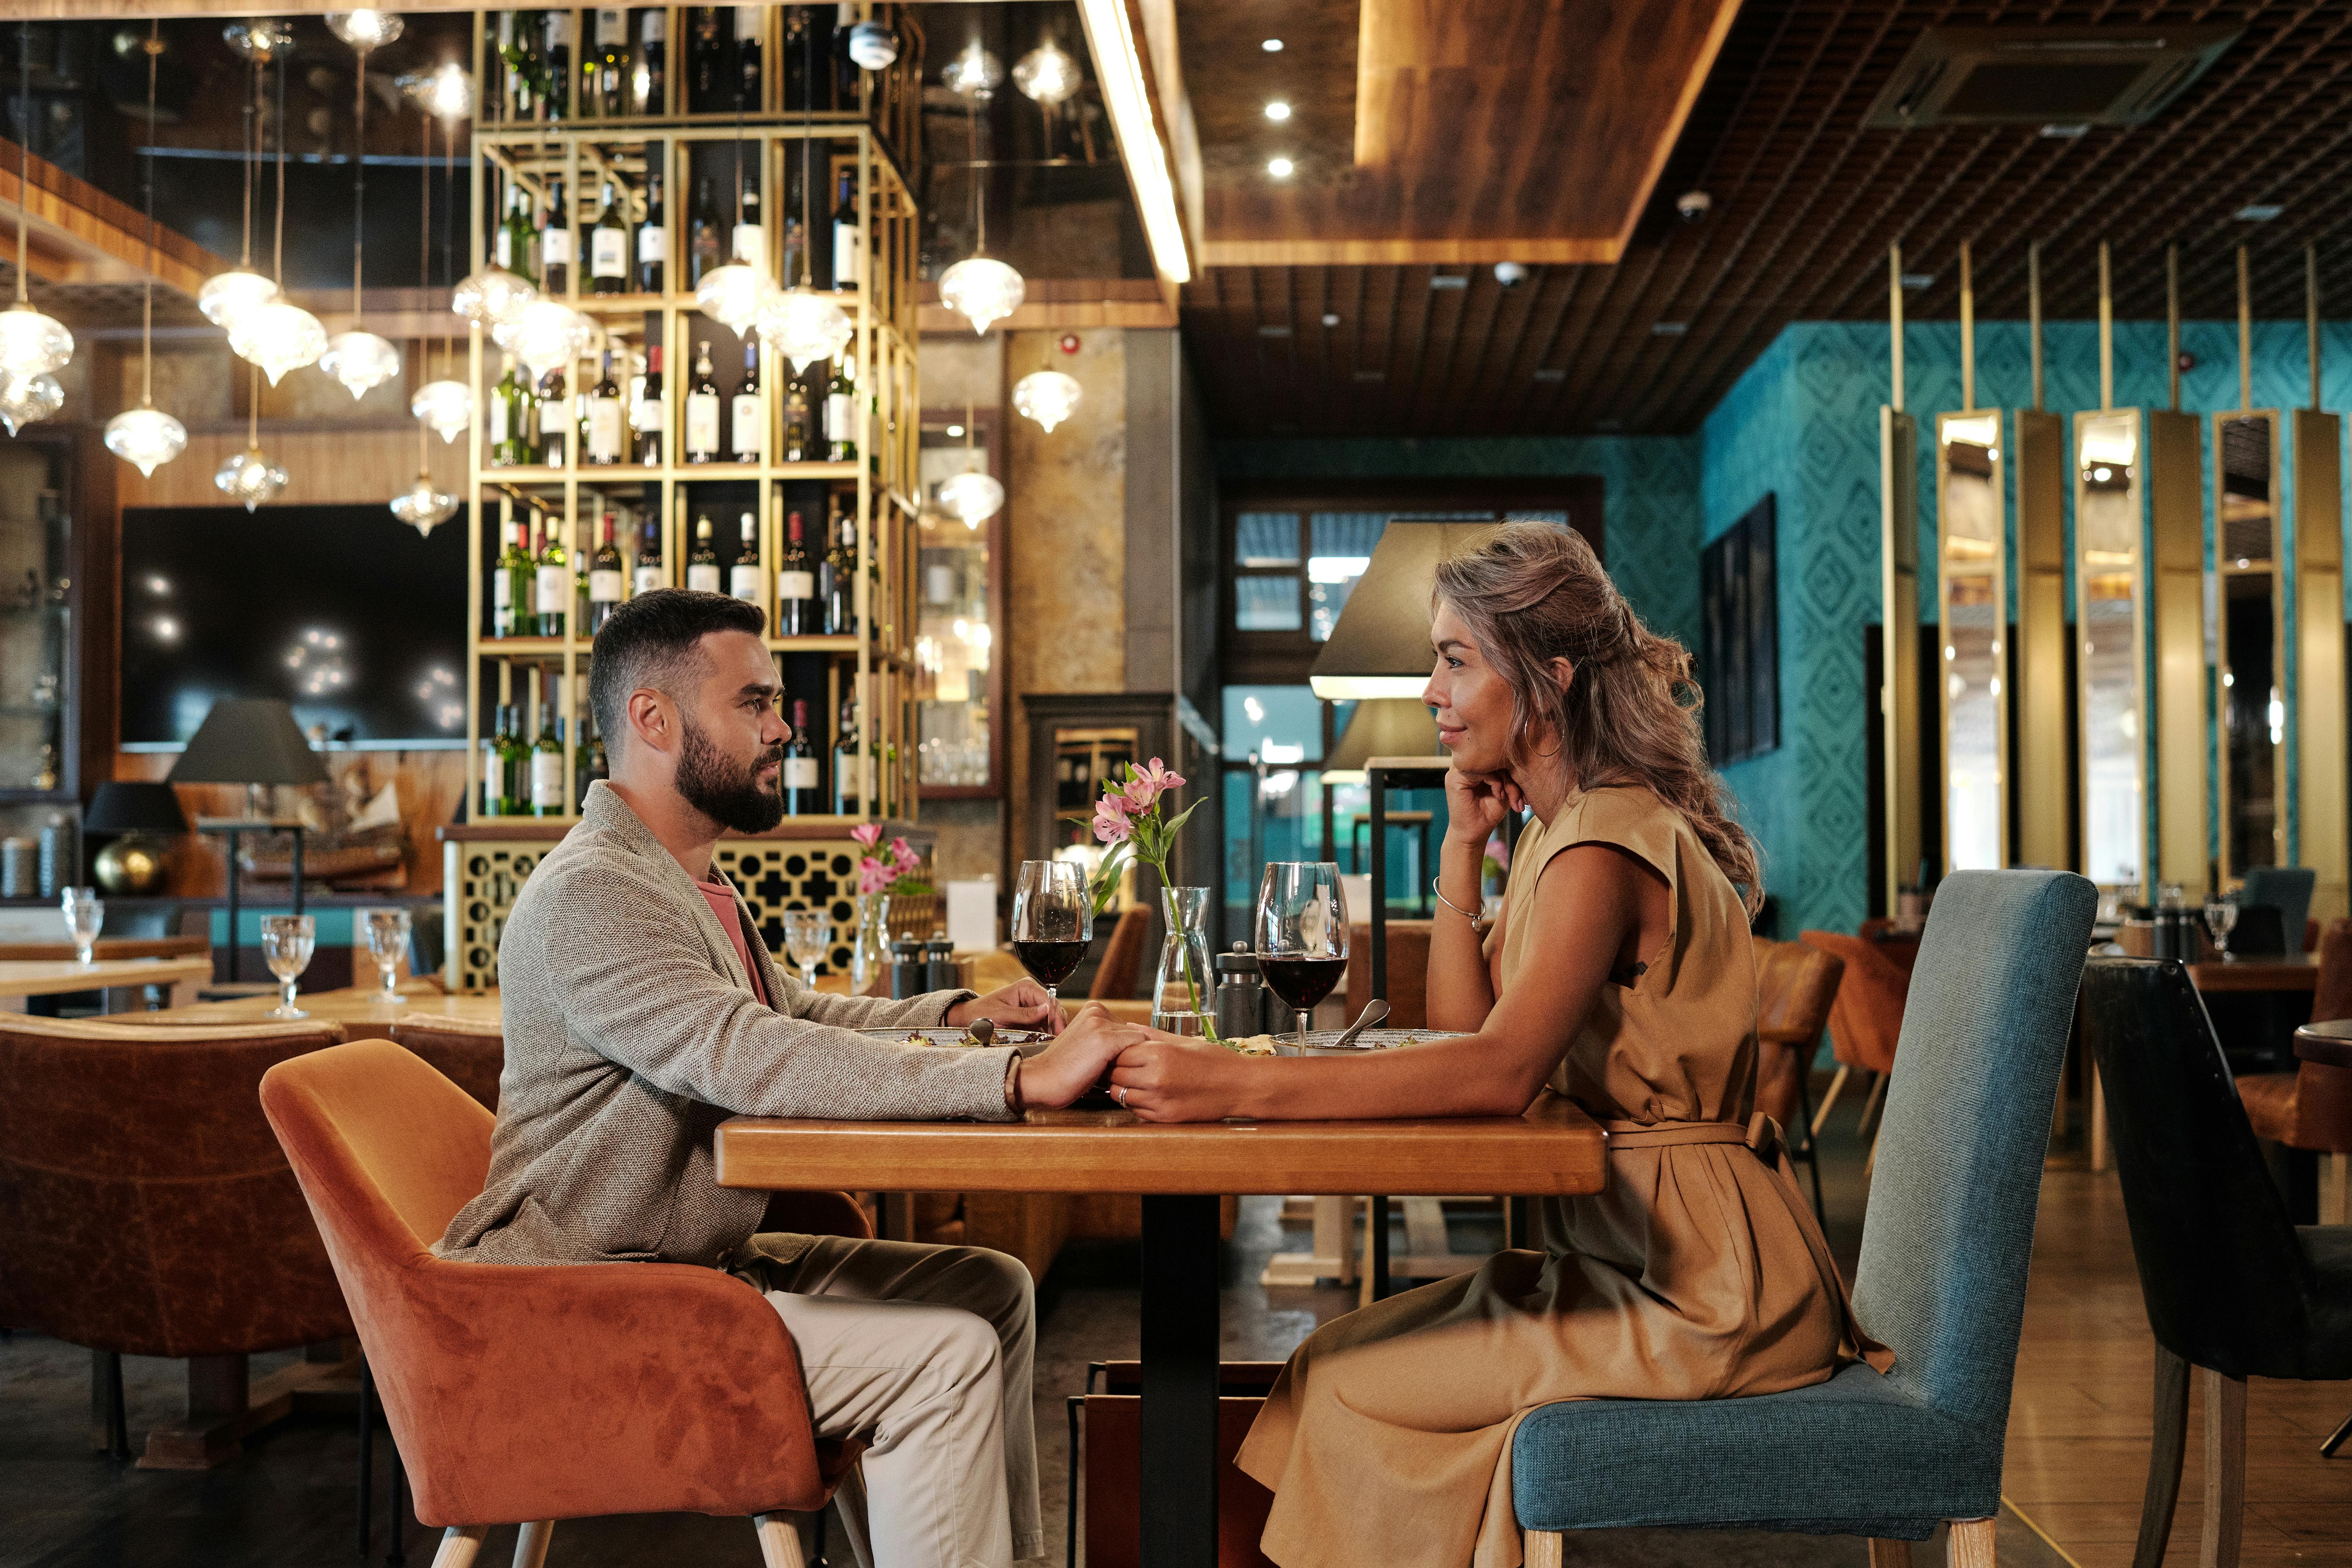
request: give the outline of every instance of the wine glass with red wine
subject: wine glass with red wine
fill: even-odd
[[[1058,986],[1082,962],[1090,942],[1091,913],[1083,867],[1069,861],[1033,860],[1022,862],[1014,892],[1012,917],[1012,945],[1016,957],[1058,1005]]]
[[[1311,1010],[1331,992],[1345,973],[1348,947],[1348,918],[1339,869],[1334,862],[1276,862],[1266,865],[1255,913],[1255,951],[1265,982],[1297,1015],[1297,1043],[1303,1050]]]

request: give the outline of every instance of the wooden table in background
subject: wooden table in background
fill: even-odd
[[[717,1179],[722,1186],[773,1190],[898,1190],[1140,1194],[1143,1206],[1142,1325],[1142,1562],[1145,1568],[1213,1568],[1216,1561],[1219,1196],[1224,1194],[1441,1195],[1463,1192],[1566,1196],[1601,1191],[1606,1183],[1606,1134],[1570,1102],[1547,1092],[1524,1117],[1377,1121],[1286,1121],[1146,1125],[1126,1111],[1033,1110],[1024,1123],[894,1122],[732,1118],[716,1133]]]
[[[176,958],[204,955],[210,952],[209,939],[203,936],[140,937],[101,937],[96,944],[96,956],[100,960],[147,958]],[[0,942],[0,962],[13,961],[72,960],[78,955],[71,942]]]
[[[213,969],[210,957],[100,959],[86,966],[69,957],[62,959],[0,961],[0,999],[76,994],[122,987],[170,986],[184,980],[208,979]]]
[[[2319,965],[2315,954],[2301,953],[2288,955],[2224,959],[2189,963],[2187,967],[2193,984],[2201,992],[2214,994],[2282,992],[2310,992],[2315,989]]]
[[[376,986],[352,987],[299,994],[297,1003],[312,1018],[343,1024],[351,1037],[366,1037],[366,1026],[384,1027],[403,1016],[421,1013],[493,1022],[499,1019],[499,997],[496,992],[451,994],[425,980],[403,981],[398,1003],[384,1004]],[[141,1022],[192,1026],[262,1021],[278,1000],[274,994],[171,1008],[141,1016]]]

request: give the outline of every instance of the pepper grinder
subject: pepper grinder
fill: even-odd
[[[1243,942],[1235,942],[1229,952],[1219,953],[1212,963],[1216,975],[1213,1006],[1218,1032],[1225,1040],[1238,1039],[1266,1032],[1265,1018],[1268,994],[1256,957]]]

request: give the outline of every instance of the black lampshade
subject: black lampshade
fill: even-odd
[[[83,824],[86,832],[100,835],[142,832],[173,836],[187,831],[187,823],[173,787],[165,782],[110,782],[100,784]]]
[[[173,783],[277,785],[303,785],[328,783],[331,777],[321,759],[313,752],[287,703],[268,700],[224,699],[215,702],[169,774]]]
[[[1366,568],[1352,587],[1331,634],[1310,669],[1310,685],[1318,697],[1328,700],[1414,699],[1426,682],[1434,660],[1428,641],[1434,569],[1442,559],[1474,546],[1497,528],[1491,522],[1392,522],[1384,527]]]
[[[1323,764],[1327,781],[1333,772],[1362,772],[1373,758],[1443,758],[1433,714],[1416,699],[1374,699],[1360,700],[1351,713],[1348,727]]]

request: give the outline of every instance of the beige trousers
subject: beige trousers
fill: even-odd
[[[835,1495],[835,1510],[860,1568],[1002,1568],[1044,1552],[1033,1411],[1034,1309],[1031,1276],[1018,1260],[988,1249],[824,1237],[791,1264],[767,1267],[768,1297],[798,1349],[818,1436],[864,1439],[866,1452]]]

